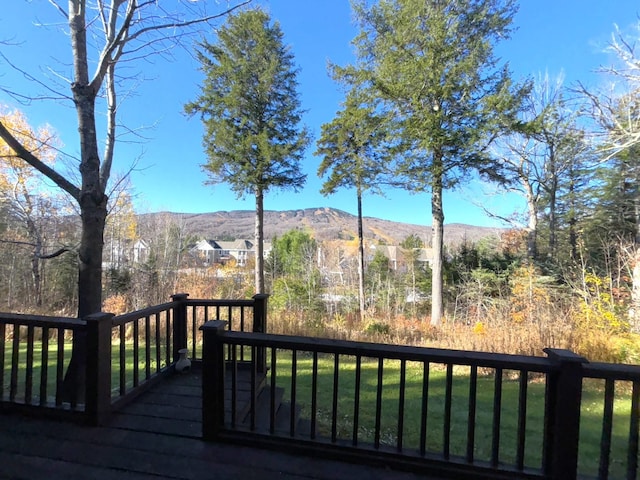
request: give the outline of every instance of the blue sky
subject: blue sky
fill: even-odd
[[[200,167],[206,160],[201,144],[202,126],[197,118],[189,118],[182,113],[183,105],[197,96],[202,78],[197,62],[186,52],[177,48],[171,61],[156,56],[153,61],[135,65],[131,72],[143,71],[143,77],[136,87],[121,94],[121,120],[141,135],[134,142],[131,136],[117,146],[114,172],[126,173],[135,163],[131,178],[137,211],[205,212],[254,208],[253,198],[238,201],[225,185],[204,185],[205,175]],[[520,9],[514,21],[517,31],[497,48],[501,58],[509,63],[516,80],[548,71],[553,77],[563,71],[567,85],[579,80],[590,86],[602,81],[592,73],[598,66],[610,63],[611,59],[602,53],[617,23],[624,31],[636,23],[640,8],[637,0],[521,0]],[[353,59],[350,42],[356,33],[348,0],[254,0],[255,4],[263,5],[280,24],[300,69],[299,78],[302,106],[307,112],[303,121],[318,139],[322,123],[330,122],[340,105],[342,93],[327,74],[327,61],[345,65]],[[62,20],[47,0],[10,0],[0,10],[0,39],[12,43],[0,47],[9,60],[40,79],[45,79],[50,65],[63,72],[69,71],[70,49],[68,39],[55,23]],[[501,225],[484,214],[479,204],[504,216],[522,208],[516,196],[488,196],[481,185],[467,184],[453,192],[447,192],[444,199],[445,223],[464,223],[476,225]],[[265,199],[265,209],[280,210],[329,206],[355,213],[355,193],[347,189],[327,198],[320,194],[321,180],[315,176],[320,159],[314,157],[312,144],[304,160],[304,170],[308,175],[306,187],[301,193],[270,191]],[[0,91],[0,105],[22,109],[33,126],[49,123],[61,138],[66,153],[76,156],[79,150],[75,112],[69,105],[47,101],[22,105]],[[427,194],[413,195],[397,190],[388,190],[385,197],[367,196],[363,204],[364,215],[424,225],[431,224],[430,200]],[[13,70],[0,58],[0,85],[28,95],[41,89]]]

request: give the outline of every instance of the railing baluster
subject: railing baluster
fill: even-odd
[[[469,385],[469,400],[468,413],[467,444],[466,461],[469,463],[473,463],[474,459],[475,437],[476,415],[477,387],[477,379],[478,369],[476,364],[471,366]]]
[[[14,324],[13,329],[13,333],[11,369],[10,389],[10,393],[9,398],[11,402],[14,402],[16,398],[18,385],[19,351],[20,345],[20,327]]]
[[[151,350],[150,339],[151,335],[150,322],[150,316],[146,315],[144,319],[145,333],[145,379],[148,380],[151,376]]]
[[[381,417],[382,403],[383,381],[383,357],[379,357],[378,360],[377,383],[376,402],[375,422],[374,431],[374,445],[375,449],[379,449],[380,445],[381,429]]]
[[[316,439],[317,415],[317,397],[318,375],[318,352],[314,350],[313,354],[312,367],[312,381],[311,402],[311,406],[310,439]]]
[[[404,417],[405,398],[406,378],[406,360],[402,359],[401,361],[400,378],[399,390],[398,413],[397,439],[397,443],[396,447],[398,452],[402,452],[403,446]]]
[[[245,331],[245,307],[241,305],[240,310],[240,327],[241,331]],[[240,360],[244,362],[244,348],[241,348],[240,353]]]
[[[6,327],[4,323],[0,323],[0,401],[4,398],[4,380],[5,358],[5,347],[6,331]]]
[[[501,421],[502,397],[503,368],[496,368],[495,371],[494,387],[493,408],[492,435],[491,460],[491,466],[495,468],[498,466],[500,457],[500,443]]]
[[[156,372],[161,371],[161,322],[160,314],[159,312],[154,315],[155,344],[155,348]]]
[[[443,458],[448,461],[450,457],[450,447],[451,425],[452,401],[453,373],[453,364],[448,362],[446,370],[445,399],[444,409],[443,434]]]
[[[64,332],[64,328],[58,328],[57,331],[56,374],[56,398],[55,402],[57,407],[61,406],[63,402],[62,401],[63,381],[64,377],[64,351],[65,347]]]
[[[165,316],[165,359],[167,367],[171,365],[172,361],[172,347],[173,343],[172,338],[172,333],[173,329],[172,324],[175,319],[172,314],[172,310],[167,310]]]
[[[292,352],[292,361],[291,378],[290,415],[290,424],[289,433],[292,438],[295,434],[295,420],[296,422],[295,414],[297,382],[297,350],[294,349]]]
[[[528,376],[528,370],[521,370],[519,378],[518,416],[517,439],[516,466],[518,470],[522,471],[524,468],[524,460],[526,440],[526,426],[527,404]]]
[[[119,392],[121,396],[126,395],[126,325],[122,324],[123,325],[119,325]]]
[[[353,418],[354,416],[353,424],[352,445],[357,447],[358,441],[359,420],[360,400],[361,378],[362,358],[359,354],[356,358],[355,387],[354,390],[354,409]]]
[[[198,329],[197,323],[197,310],[196,306],[193,306],[192,311],[191,334],[191,358],[196,358],[196,341]]]
[[[24,400],[26,405],[31,405],[32,401],[33,379],[34,351],[34,337],[35,333],[32,325],[27,326],[27,346],[26,361],[25,384],[25,396]]]
[[[428,361],[424,361],[423,366],[422,398],[420,428],[420,455],[424,456],[426,453],[427,433],[429,386],[429,381],[430,365]]]
[[[41,354],[41,370],[40,372],[39,405],[43,406],[47,404],[48,365],[49,359],[48,355],[49,345],[49,326],[42,327]],[[0,388],[0,397],[1,395],[1,386]],[[0,380],[0,386],[1,384],[1,378]]]
[[[235,428],[236,424],[237,408],[237,395],[238,387],[237,380],[238,382],[237,367],[237,350],[238,346],[234,345],[232,350],[231,367],[231,416],[230,423],[232,428]]]
[[[270,360],[271,374],[270,397],[270,417],[269,422],[270,428],[270,432],[272,435],[275,431],[276,405],[276,393],[277,371],[277,366],[276,349],[272,347],[271,352]]]
[[[250,389],[250,427],[251,431],[255,431],[256,427],[256,417],[257,399],[256,378],[257,366],[255,361],[250,362],[250,376],[251,380]],[[252,355],[252,359],[256,359],[256,347],[252,345],[251,349]]]
[[[607,480],[609,475],[609,469],[611,445],[612,428],[613,422],[613,406],[615,391],[615,382],[611,379],[607,379],[605,382],[604,403],[602,426],[602,433],[600,445],[600,455],[598,473],[599,480]]]
[[[640,425],[640,381],[633,381],[630,419],[629,440],[627,466],[627,480],[633,480],[637,478],[636,476],[638,468],[639,433]]]
[[[331,442],[335,443],[337,439],[337,421],[338,399],[339,377],[339,355],[336,353],[334,356],[333,383],[332,399],[331,418]]]
[[[139,319],[135,319],[133,322],[133,359],[133,387],[137,387],[139,384]]]

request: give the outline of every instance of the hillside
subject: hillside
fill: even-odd
[[[357,216],[337,209],[323,207],[297,210],[279,211],[264,211],[265,238],[270,239],[293,229],[309,230],[318,240],[341,239],[351,239],[357,236]],[[181,227],[189,234],[204,238],[221,239],[253,238],[255,214],[251,210],[239,210],[195,214],[167,212],[161,212],[140,215],[139,221],[142,228],[150,228],[152,224],[165,223],[173,223]],[[431,237],[431,228],[428,226],[389,221],[372,217],[364,217],[364,237],[389,244],[397,244],[411,234],[417,235],[429,245]],[[458,244],[465,238],[470,241],[476,241],[482,238],[499,234],[501,229],[474,226],[462,224],[447,224],[444,228],[444,238],[447,245]]]

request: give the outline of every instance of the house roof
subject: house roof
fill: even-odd
[[[248,251],[253,250],[253,244],[251,241],[244,239],[239,239],[232,241],[218,241],[216,242],[220,249],[227,250],[246,250]]]

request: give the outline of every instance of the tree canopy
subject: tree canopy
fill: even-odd
[[[496,170],[494,161],[487,151],[487,146],[501,130],[511,123],[518,106],[518,100],[506,65],[499,65],[493,54],[494,43],[509,36],[511,22],[516,9],[514,0],[465,0],[453,2],[413,0],[381,0],[370,7],[366,1],[355,2],[355,11],[361,31],[354,41],[357,51],[357,63],[344,71],[370,84],[374,95],[382,100],[394,119],[401,160],[397,164],[397,172],[403,179],[403,187],[418,192],[430,191],[435,259],[433,266],[432,299],[432,323],[438,324],[443,314],[442,277],[444,212],[441,193],[474,172],[491,177]]]
[[[199,97],[184,107],[189,114],[199,114],[205,128],[203,143],[208,161],[204,166],[210,183],[226,182],[240,198],[252,193],[256,200],[256,292],[261,293],[264,289],[264,272],[262,215],[264,194],[272,188],[299,189],[304,185],[306,177],[301,168],[302,155],[311,138],[305,127],[300,126],[302,113],[297,87],[297,71],[291,51],[284,43],[283,34],[277,22],[272,24],[269,15],[261,10],[248,10],[229,17],[227,22],[217,33],[217,41],[213,43],[206,41],[201,42],[198,57],[205,77]]]

